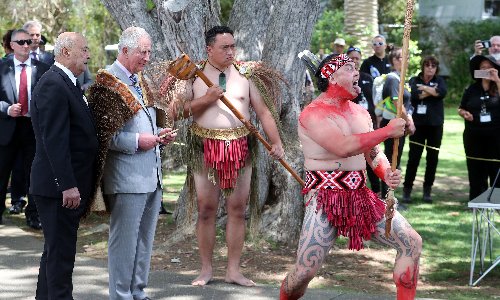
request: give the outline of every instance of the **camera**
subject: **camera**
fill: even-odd
[[[489,48],[491,47],[491,43],[490,40],[482,40],[481,43],[484,48]]]

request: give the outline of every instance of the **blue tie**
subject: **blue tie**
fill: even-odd
[[[134,88],[137,92],[140,97],[141,101],[143,97],[142,90],[139,84],[138,83],[138,79],[136,74],[133,74],[129,77],[131,81]]]

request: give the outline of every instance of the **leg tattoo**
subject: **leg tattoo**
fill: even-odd
[[[325,258],[335,239],[336,233],[335,228],[328,222],[326,214],[321,211],[315,213],[316,205],[316,201],[311,201],[307,207],[298,248],[297,260],[293,271],[286,276],[281,286],[280,295],[280,300],[295,299],[299,299],[305,293],[307,286],[321,266]]]
[[[402,215],[396,213],[392,222],[392,227],[390,236],[387,239],[384,234],[385,232],[385,217],[377,225],[377,230],[373,237],[377,241],[382,244],[396,249],[397,253],[394,269],[393,278],[397,288],[397,299],[400,300],[414,299],[415,297],[419,271],[419,260],[422,248],[422,241],[419,235],[410,225]]]

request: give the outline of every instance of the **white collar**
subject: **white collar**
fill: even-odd
[[[76,86],[76,79],[77,79],[71,71],[66,67],[57,61],[53,64],[58,67],[68,76],[75,86]]]

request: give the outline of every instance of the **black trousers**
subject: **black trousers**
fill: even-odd
[[[405,173],[404,187],[408,189],[412,189],[422,154],[424,149],[424,145],[436,148],[440,148],[443,135],[443,126],[433,126],[421,125],[416,127],[415,134],[409,137],[410,142],[409,147],[409,156]],[[435,175],[438,163],[439,150],[428,148],[426,148],[426,167],[423,187],[432,187],[435,179]]]
[[[465,152],[467,157],[466,161],[467,165],[470,189],[469,194],[469,199],[472,200],[488,189],[493,183],[498,170],[500,167],[500,162],[493,162],[474,159],[474,158],[491,159],[500,160],[500,135],[498,131],[489,130],[485,132],[477,130],[472,131],[466,128],[463,134],[463,140]],[[494,187],[500,187],[500,181]]]
[[[390,164],[391,162],[392,165],[392,157],[393,151],[394,139],[390,138],[391,139],[386,139],[384,142],[384,152]],[[398,153],[397,160],[397,168],[400,169],[400,165],[402,153],[404,147],[405,141],[405,136],[404,136],[400,138],[399,139]],[[385,197],[388,191],[388,186],[384,183],[386,182],[382,182],[382,198],[386,198]],[[390,120],[386,119],[382,119],[380,124],[380,128],[384,127],[388,124]]]
[[[42,226],[44,237],[44,249],[41,257],[36,294],[36,300],[43,300],[53,299],[64,300],[73,300],[72,294],[73,288],[72,280],[76,251],[77,234],[80,219],[84,212],[87,202],[83,200],[78,208],[73,210],[62,207],[62,198],[50,198],[35,195],[34,197],[38,210]]]
[[[25,189],[28,190],[30,180],[29,175],[31,170],[31,166],[35,153],[35,138],[30,118],[22,117],[18,117],[16,120],[16,128],[10,143],[6,145],[0,145],[0,213],[3,213],[6,207],[5,204],[8,182],[17,156],[20,155],[22,160],[25,178]],[[28,205],[26,208],[25,213],[27,218],[37,214],[36,206],[30,194],[28,196]]]
[[[24,163],[22,155],[19,152],[14,163],[11,175],[10,183],[11,199],[11,205],[20,200],[18,199],[27,195],[26,179],[25,172]]]

